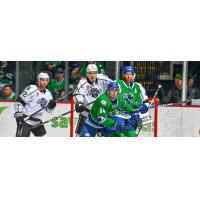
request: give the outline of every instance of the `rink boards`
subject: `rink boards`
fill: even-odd
[[[158,108],[158,136],[175,137],[187,136],[192,137],[198,137],[200,134],[200,125],[199,121],[200,117],[200,107],[167,107],[163,108]],[[14,112],[14,102],[0,102],[0,137],[11,137],[15,136],[16,128],[16,122],[13,116]],[[70,115],[65,115],[67,116],[62,117],[58,120],[49,123],[45,125],[47,133],[47,137],[70,137]],[[59,115],[70,110],[70,104],[63,104],[58,103],[56,108],[54,112],[50,114],[46,112],[43,116],[42,120],[45,121],[51,118],[51,117]],[[143,131],[141,131],[140,136],[153,136],[154,128],[154,119],[153,110],[150,110],[153,122],[147,126],[143,128]],[[74,127],[75,129],[78,118],[78,114],[74,113]]]

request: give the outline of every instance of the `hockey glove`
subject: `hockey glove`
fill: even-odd
[[[146,104],[142,104],[139,108],[140,113],[144,114],[144,113],[148,112],[148,106],[147,108]]]
[[[14,115],[14,116],[16,119],[17,123],[21,123],[24,122],[24,117],[22,112],[16,112]]]
[[[133,128],[136,128],[138,125],[139,123],[140,125],[141,121],[140,117],[139,112],[134,112],[133,114],[132,112],[131,119],[131,124]]]
[[[48,109],[51,110],[55,108],[56,106],[56,102],[54,100],[50,100],[47,106]]]
[[[84,107],[82,102],[80,102],[76,104],[75,107],[76,112],[79,113],[83,112],[85,109],[85,107]]]

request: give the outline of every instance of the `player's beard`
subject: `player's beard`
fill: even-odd
[[[38,83],[38,86],[40,91],[44,90],[47,86],[48,84],[43,83],[42,85],[39,81]]]
[[[129,78],[124,78],[124,81],[128,84],[132,83],[134,81],[133,77],[127,77]]]

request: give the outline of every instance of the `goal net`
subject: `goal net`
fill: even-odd
[[[139,134],[139,137],[157,137],[158,135],[158,105],[159,101],[156,97],[154,100],[153,98],[149,98],[149,102],[152,102],[152,107],[154,108],[150,108],[149,111],[150,116],[151,120],[149,120],[149,122],[143,125],[141,130]]]

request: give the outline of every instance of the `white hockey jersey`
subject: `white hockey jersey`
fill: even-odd
[[[147,96],[145,88],[142,86],[143,85],[137,82],[138,86],[139,85],[141,92],[141,97],[143,101],[144,102],[146,102],[148,100],[148,96]],[[145,103],[148,107],[149,105],[149,103]]]
[[[143,101],[143,103],[145,103],[148,108],[150,105],[148,100],[148,96],[147,96],[145,88],[142,86],[143,85],[137,82],[138,86],[139,85],[141,92],[141,97]],[[151,116],[150,116],[149,112],[147,112],[143,114],[141,113],[139,113],[140,117],[142,121],[143,126],[144,125],[148,124],[152,122]]]
[[[112,80],[106,76],[102,74],[97,74],[97,80],[93,84],[88,82],[87,78],[85,78],[80,80],[78,86],[77,84],[77,89],[74,93],[75,98],[76,102],[81,102],[84,104],[82,105],[87,105],[89,103],[94,101],[98,96],[106,91],[107,87],[107,86]],[[82,114],[83,115],[87,117],[88,115],[88,113],[84,111]],[[91,105],[85,106],[90,110],[93,104],[89,104]]]
[[[23,107],[22,103],[18,102],[15,103],[15,111],[17,112],[21,112],[26,115],[29,116],[41,109],[42,110],[32,116],[34,118],[41,119],[42,115],[45,111],[46,110],[48,113],[48,109],[45,109],[46,107],[50,100],[54,99],[53,98],[49,90],[47,89],[46,88],[44,92],[40,92],[40,91],[36,85],[28,85],[20,95],[19,97],[22,99],[25,104]],[[43,107],[44,109],[42,109]]]

